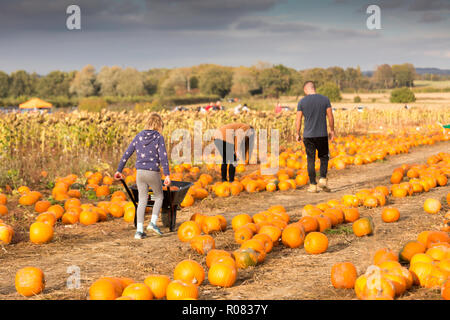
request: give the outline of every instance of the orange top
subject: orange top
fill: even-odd
[[[215,139],[219,139],[229,143],[239,145],[238,141],[239,139],[239,143],[244,138],[247,131],[254,128],[249,125],[242,123],[232,123],[225,125],[216,130],[215,135]]]

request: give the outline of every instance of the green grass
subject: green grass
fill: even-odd
[[[344,234],[346,235],[353,234],[353,230],[351,225],[341,225],[334,229],[328,229],[323,232],[328,235]]]
[[[416,80],[415,79],[414,84],[416,87],[433,87],[431,88],[441,89],[450,87],[450,80],[438,81],[420,80]]]

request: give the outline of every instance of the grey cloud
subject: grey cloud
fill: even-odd
[[[425,11],[444,10],[450,10],[450,1],[446,0],[416,0],[407,8],[411,11]]]
[[[424,12],[422,15],[421,20],[420,18],[419,22],[426,23],[437,23],[446,20],[447,18],[437,13],[431,12]]]

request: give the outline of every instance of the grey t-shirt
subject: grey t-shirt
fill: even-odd
[[[308,95],[299,101],[298,105],[297,110],[302,112],[304,116],[305,120],[303,136],[305,138],[324,137],[328,137],[327,127],[327,123],[326,116],[328,108],[331,108],[331,104],[329,99],[325,96],[318,94],[311,94],[313,95]]]

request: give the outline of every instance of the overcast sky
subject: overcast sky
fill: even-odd
[[[252,65],[261,60],[300,69],[336,66],[347,67],[360,65],[363,70],[372,70],[379,64],[413,63],[417,67],[434,67],[450,69],[450,0],[374,0],[370,1],[350,0],[268,0],[0,0],[0,70],[11,72],[20,69],[43,74],[53,70],[77,70],[88,64],[94,65],[98,71],[104,65],[130,66],[142,70],[158,67],[179,67],[196,65],[202,63],[214,63],[233,66]],[[69,31],[66,27],[66,9],[72,3],[81,7],[81,31]],[[367,30],[366,21],[368,17],[366,10],[371,3],[381,6],[382,29],[373,31]]]

